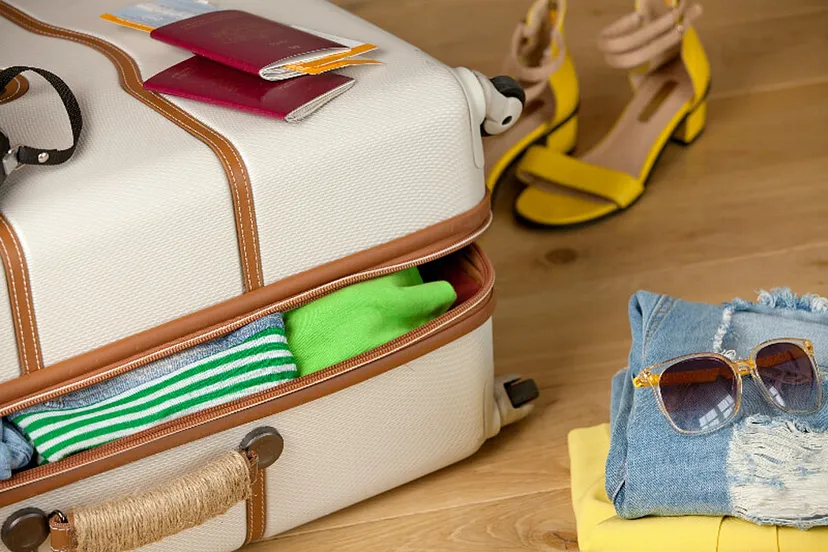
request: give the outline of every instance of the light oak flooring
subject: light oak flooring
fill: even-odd
[[[497,268],[498,306],[495,317],[496,367],[499,373],[518,372],[537,379],[543,395],[532,418],[504,431],[469,460],[266,542],[251,546],[249,552],[510,551],[576,550],[575,524],[569,496],[569,464],[565,442],[568,430],[607,421],[610,376],[625,363],[629,342],[626,307],[629,296],[638,289],[650,289],[697,301],[720,302],[739,296],[752,299],[757,289],[788,285],[796,290],[828,294],[828,3],[824,0],[708,0],[697,28],[710,56],[713,74],[708,129],[690,148],[667,146],[642,199],[626,212],[595,224],[567,230],[530,229],[516,223],[510,208],[516,189],[501,190],[496,199],[494,224],[482,242]],[[497,75],[514,24],[525,12],[529,0],[339,0],[339,4],[405,39],[452,66],[464,65]],[[598,29],[632,8],[633,0],[572,0],[566,30],[582,86],[580,147],[593,145],[607,130],[630,96],[624,75],[605,66],[593,43]]]

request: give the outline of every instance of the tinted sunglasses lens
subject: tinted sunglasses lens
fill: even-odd
[[[717,428],[731,419],[736,408],[738,388],[734,372],[726,362],[715,357],[699,357],[681,361],[672,365],[663,371],[659,380],[659,388],[664,405],[672,421],[679,429],[689,432],[700,432]]]
[[[820,391],[820,383],[815,367],[808,353],[801,347],[795,344],[782,342],[767,345],[756,353],[756,368],[759,376],[773,400],[783,409],[794,412],[798,411],[802,412],[815,410],[819,407]]]

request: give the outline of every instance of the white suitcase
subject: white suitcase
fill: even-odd
[[[0,192],[0,245],[7,284],[0,292],[0,352],[0,416],[88,386],[272,312],[291,308],[346,285],[450,255],[480,286],[473,296],[438,319],[390,344],[316,375],[71,456],[58,462],[23,471],[0,483],[0,513],[4,550],[49,549],[45,514],[51,513],[52,545],[57,550],[109,550],[76,526],[72,511],[104,504],[123,526],[135,525],[120,496],[168,517],[172,497],[162,494],[248,444],[275,463],[266,468],[251,451],[248,492],[225,512],[193,528],[123,537],[142,550],[224,552],[279,533],[463,459],[506,424],[525,416],[531,406],[515,396],[514,378],[493,379],[491,331],[493,268],[474,242],[487,227],[491,215],[483,181],[481,122],[493,133],[519,108],[471,71],[449,68],[408,44],[323,0],[220,0],[220,7],[243,9],[268,18],[377,44],[382,66],[341,70],[358,81],[351,90],[297,125],[143,90],[141,81],[191,55],[99,18],[100,14],[133,4],[135,0],[9,0],[0,2],[0,66],[24,65],[44,68],[62,77],[78,98],[85,127],[73,159],[56,167],[26,167],[10,173]],[[15,142],[65,148],[72,142],[63,106],[45,80],[19,78],[0,97],[0,129]],[[153,495],[133,495],[160,485]]]

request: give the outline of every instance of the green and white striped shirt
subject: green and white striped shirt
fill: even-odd
[[[281,316],[277,317],[278,322],[223,350],[209,350],[209,354],[194,361],[186,357],[187,353],[180,353],[186,362],[162,376],[145,381],[136,386],[113,394],[102,400],[95,400],[81,406],[37,411],[37,407],[10,416],[11,421],[23,430],[43,459],[54,462],[74,453],[95,447],[117,439],[137,433],[174,419],[232,401],[278,385],[299,376],[294,358],[288,347]],[[87,391],[86,398],[96,395]],[[156,362],[170,362],[170,358]]]

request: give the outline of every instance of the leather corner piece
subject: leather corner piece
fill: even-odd
[[[29,81],[22,75],[18,75],[11,80],[11,81],[0,95],[0,105],[9,103],[23,96],[29,89]]]
[[[247,515],[247,535],[245,540],[245,544],[257,541],[263,538],[265,532],[266,522],[266,469],[260,469],[257,464],[253,469],[252,473],[251,488],[251,497],[246,501]]]
[[[20,242],[14,230],[6,218],[0,213],[0,254],[6,275],[6,280],[9,296],[21,370],[21,376],[40,370],[43,366],[41,350],[34,309],[28,270]]]
[[[50,548],[52,552],[72,552],[74,547],[73,531],[72,518],[70,513],[67,522],[60,522],[54,517],[49,521],[50,535]]]
[[[228,139],[187,112],[158,94],[144,89],[141,75],[135,60],[118,47],[100,38],[47,24],[0,0],[0,16],[32,33],[69,40],[87,46],[104,54],[118,68],[122,89],[207,145],[219,158],[228,179],[234,211],[241,268],[245,291],[250,292],[263,286],[263,281],[257,225],[253,200],[253,193],[248,171],[238,150]]]

